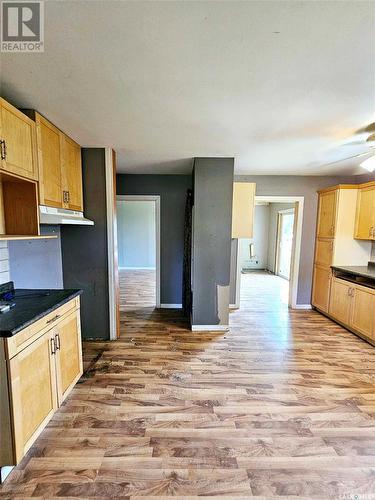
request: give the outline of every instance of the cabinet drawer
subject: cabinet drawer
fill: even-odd
[[[52,328],[61,321],[64,315],[79,307],[79,297],[76,297],[32,324],[12,337],[6,339],[7,353],[7,358],[11,359],[17,354],[33,342],[40,336],[49,329]]]

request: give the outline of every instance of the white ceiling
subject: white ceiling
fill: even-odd
[[[269,174],[302,174],[363,173],[358,165],[362,158],[331,165],[325,164],[368,150],[365,146],[338,145],[357,130],[375,120],[375,1],[355,1],[186,1],[45,1],[45,52],[41,54],[1,54],[2,94],[16,105],[35,108],[84,146],[113,146],[118,153],[118,171],[133,173],[182,173],[190,170],[193,156],[234,156],[236,173]]]

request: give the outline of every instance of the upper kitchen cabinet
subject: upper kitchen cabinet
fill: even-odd
[[[358,191],[356,221],[354,237],[357,239],[368,240],[375,240],[375,182],[370,182],[372,183],[363,184]]]
[[[83,211],[82,175],[81,148],[80,146],[67,136],[65,134],[61,134],[62,166],[63,205],[64,208],[79,211]]]
[[[232,225],[232,238],[253,238],[253,225],[254,211],[256,183],[233,182]]]
[[[34,110],[23,110],[27,115],[35,121],[36,125],[36,132],[38,156],[39,178],[39,190],[40,204],[49,207],[68,209],[83,212],[81,151],[81,147],[49,121]]]
[[[0,97],[0,134],[1,160],[0,164],[1,170],[21,177],[27,179],[38,180],[38,173],[35,142],[35,123],[30,118]]]
[[[61,133],[58,129],[42,116],[35,112],[35,119],[37,136],[38,154],[39,178],[40,178],[39,185],[40,203],[47,206],[61,208],[63,198],[62,191],[61,168],[61,141],[60,137]]]
[[[39,196],[41,205],[46,205],[50,207],[62,208],[61,166],[60,130],[38,113],[35,113],[36,133],[38,149],[39,183]]]
[[[336,189],[331,191],[321,193],[319,197],[318,217],[317,230],[317,237],[323,238],[330,238],[334,237],[335,233],[336,204],[337,202],[337,193]]]

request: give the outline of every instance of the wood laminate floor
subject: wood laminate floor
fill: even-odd
[[[188,330],[178,311],[151,311],[142,325],[122,314],[122,327],[130,332],[116,343],[87,343],[84,350],[86,373],[25,458],[0,491],[0,497],[17,498],[35,497],[44,498],[131,498],[176,496],[189,499],[202,495],[209,497],[274,499],[278,497],[288,499],[375,499],[375,349],[315,311],[290,311],[278,301],[265,300],[267,277],[262,274],[251,281],[243,296],[241,310],[232,314],[230,333],[193,333]]]
[[[120,311],[131,310],[139,308],[155,308],[156,302],[156,271],[151,269],[134,269],[130,270],[126,269],[121,269],[119,272],[120,296]]]

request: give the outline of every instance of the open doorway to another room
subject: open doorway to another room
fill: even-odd
[[[160,253],[159,248],[160,234],[160,196],[117,196],[117,222],[119,279],[120,295],[120,311],[130,315],[135,314],[145,314],[152,313],[155,308],[160,307]]]
[[[230,308],[258,312],[278,312],[285,311],[290,307],[297,307],[296,300],[298,277],[299,259],[303,205],[303,199],[287,199],[275,197],[255,197],[255,203],[253,237],[249,239],[232,240],[232,253],[236,254],[232,260],[231,285],[232,304]]]

